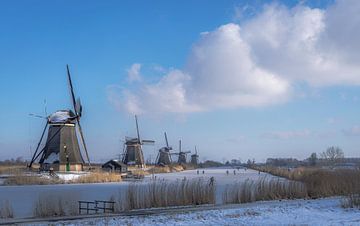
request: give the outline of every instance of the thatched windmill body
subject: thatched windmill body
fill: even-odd
[[[186,164],[187,160],[187,154],[191,152],[189,151],[182,151],[182,144],[180,139],[179,142],[179,152],[177,153],[170,153],[173,155],[178,155],[178,159],[177,163],[180,164]]]
[[[137,166],[143,168],[145,167],[144,155],[143,154],[142,145],[147,145],[156,143],[152,140],[142,140],[140,139],[140,135],[137,117],[135,114],[136,129],[137,133],[137,137],[135,138],[125,137],[125,145],[123,157],[123,163],[127,164],[128,165],[132,165]]]
[[[171,157],[170,150],[172,150],[172,147],[170,147],[168,141],[166,132],[164,133],[166,145],[167,146],[160,148],[156,160],[156,165],[161,166],[163,166],[170,165],[172,161]]]
[[[191,157],[191,164],[195,165],[199,164],[198,163],[199,156],[197,152],[197,148],[195,145],[195,154],[192,154]]]
[[[79,142],[77,136],[77,129],[80,136],[80,141],[84,149],[89,166],[90,166],[90,162],[86,145],[80,123],[80,119],[82,115],[82,107],[79,97],[76,101],[70,73],[68,65],[67,66],[67,74],[73,108],[73,110],[59,110],[46,117],[42,117],[46,119],[46,124],[41,136],[40,140],[34,153],[29,165],[30,169],[35,161],[36,162],[39,157],[40,170],[48,170],[52,169],[55,171],[82,171],[85,163],[80,150]],[[45,146],[40,150],[41,143],[44,138],[46,131],[48,131]],[[40,117],[42,116],[35,116]]]

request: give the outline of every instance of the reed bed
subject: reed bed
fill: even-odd
[[[342,201],[342,207],[345,208],[356,208],[360,209],[360,193],[356,194],[353,194],[349,195],[345,198]]]
[[[80,177],[71,181],[70,183],[101,183],[114,182],[118,182],[122,181],[121,176],[120,174],[104,172],[94,172]]]
[[[272,167],[267,166],[265,167],[256,167],[255,169],[272,174],[273,175],[283,177],[292,180],[304,183],[306,187],[310,198],[316,198],[333,196],[344,195],[348,195],[355,194],[360,192],[360,170],[342,169],[332,170],[328,169],[310,168],[299,168],[291,170],[286,169],[282,168]]]
[[[136,209],[157,208],[161,207],[182,206],[192,205],[213,204],[215,203],[215,188],[214,183],[203,179],[202,178],[189,180],[185,178],[183,180],[179,180],[172,182],[161,180],[155,180],[148,184],[138,183],[132,183],[126,190],[121,192],[117,204],[117,211],[129,210]]]
[[[286,180],[282,179],[272,179],[262,178],[256,181],[248,179],[246,181],[233,184],[227,186],[223,194],[223,203],[227,204],[236,203],[246,203],[258,201],[272,200],[285,199],[292,199],[307,198],[307,191],[306,187],[303,183],[299,182]]]
[[[158,167],[160,166],[155,166],[146,171],[150,174],[155,174],[166,173],[170,173],[171,171],[170,167],[168,166],[160,167],[162,166]]]
[[[0,174],[16,174],[22,172],[26,170],[26,166],[22,165],[0,165]]]
[[[0,218],[5,219],[9,218],[13,218],[14,216],[12,207],[7,199],[6,201],[5,201],[1,203],[0,204]]]
[[[59,180],[52,179],[46,178],[36,175],[30,175],[22,174],[18,173],[20,174],[16,174],[9,177],[4,181],[3,185],[46,185],[50,184],[61,183],[61,181]]]
[[[66,193],[58,194],[40,194],[40,195],[34,205],[33,212],[33,216],[36,217],[44,217],[65,216],[74,215],[78,214],[77,209],[78,211],[77,204],[75,194],[74,194],[67,192]]]

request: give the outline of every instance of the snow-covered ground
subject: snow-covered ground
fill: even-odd
[[[118,217],[96,218],[83,220],[59,222],[54,225],[134,225],[360,225],[360,210],[356,209],[344,209],[340,207],[341,198],[330,198],[314,200],[291,200],[259,202],[239,205],[235,208],[230,209],[218,210],[195,211],[188,213],[164,214],[146,216],[126,217]],[[48,225],[47,223],[41,225]]]
[[[77,201],[109,200],[113,196],[117,196],[122,189],[126,189],[130,182],[125,181],[117,183],[82,184],[69,184],[47,185],[6,186],[0,186],[0,206],[2,202],[8,201],[12,207],[14,212],[15,218],[21,218],[33,216],[34,205],[40,195],[58,196]],[[143,183],[148,183],[156,176],[156,180],[173,180],[182,179],[185,177],[188,179],[202,177],[206,179],[215,178],[217,199],[216,201],[219,205],[222,200],[222,193],[226,184],[230,184],[238,181],[242,181],[248,179],[257,179],[261,177],[266,177],[271,178],[274,176],[262,173],[260,174],[256,171],[248,169],[235,170],[235,176],[233,170],[235,169],[227,168],[208,168],[199,170],[199,174],[197,174],[197,170],[192,170],[175,173],[148,175],[144,178]],[[229,175],[225,172],[229,170]],[[201,172],[204,170],[204,174]]]

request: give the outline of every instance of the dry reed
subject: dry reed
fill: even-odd
[[[61,181],[59,180],[46,178],[36,175],[16,174],[5,179],[4,183],[2,184],[7,185],[44,185],[57,183],[61,183]]]
[[[342,200],[342,207],[345,208],[359,208],[360,210],[360,194],[352,194],[350,195],[349,195],[345,198]]]
[[[214,183],[211,183],[203,179],[195,179],[189,180],[185,178],[182,180],[178,180],[174,182],[170,182],[162,180],[155,180],[148,184],[140,183],[134,183],[130,184],[127,190],[120,192],[120,196],[117,203],[117,211],[137,209],[156,208],[162,207],[179,206],[194,205],[211,204],[215,203],[215,188]]]
[[[116,182],[120,182],[121,180],[121,174],[102,172],[94,172],[80,177],[71,181],[70,183],[99,183]]]
[[[34,209],[33,213],[34,217],[50,217],[59,216],[76,215],[77,213],[77,203],[74,194],[66,193],[64,193],[60,195],[54,194],[40,194],[39,198],[38,199],[34,205]]]
[[[243,182],[232,184],[227,186],[223,194],[223,202],[227,204],[232,203],[245,203],[257,201],[285,199],[307,198],[307,192],[306,188],[303,183],[294,181],[290,181],[282,179],[275,179],[267,180],[266,178],[262,178],[256,181],[247,179]]]
[[[348,195],[356,193],[360,191],[360,170],[339,169],[335,170],[326,169],[310,168],[299,168],[292,170],[281,168],[271,167],[267,166],[265,167],[258,167],[255,169],[265,172],[269,173],[273,175],[283,177],[292,180],[298,181],[304,183],[307,189],[309,197],[313,198],[326,197],[340,195]]]
[[[13,218],[14,216],[12,207],[7,199],[5,202],[1,203],[0,210],[0,218]]]

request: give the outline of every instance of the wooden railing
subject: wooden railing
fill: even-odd
[[[110,201],[94,200],[96,201],[78,201],[79,207],[79,214],[89,214],[108,213],[114,213],[115,209],[114,207],[116,202]]]

